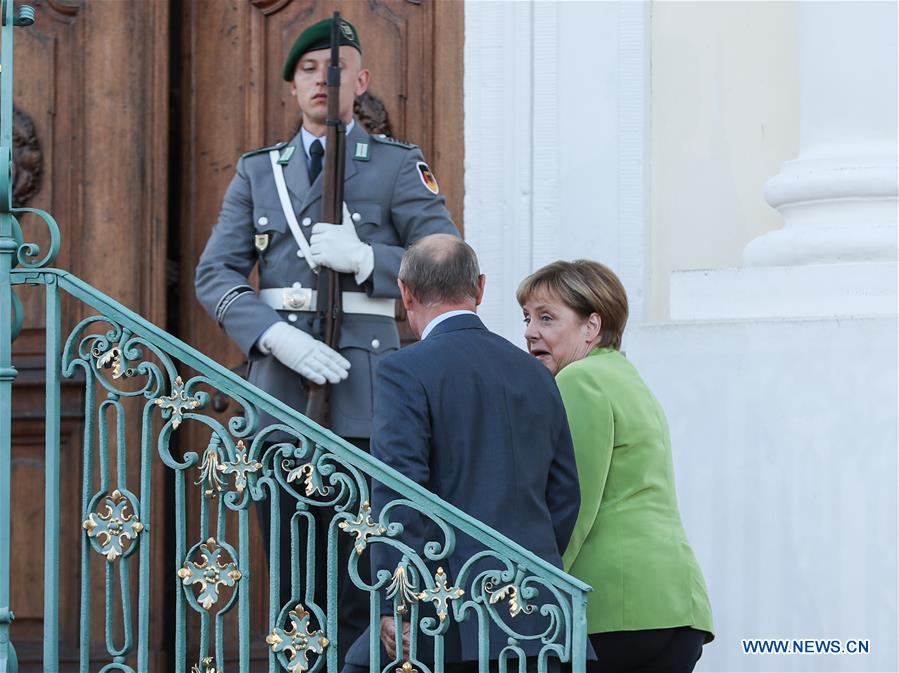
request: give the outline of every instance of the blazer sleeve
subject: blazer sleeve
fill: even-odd
[[[573,533],[563,556],[563,566],[567,570],[572,566],[596,521],[610,466],[614,441],[614,418],[609,400],[589,374],[570,366],[560,372],[556,379],[566,409],[574,447],[581,497],[579,510]]]
[[[402,365],[402,351],[386,358],[378,366],[375,381],[371,452],[372,456],[417,483],[425,486],[429,480],[430,441],[431,431],[426,393],[419,380]],[[422,554],[424,523],[421,515],[407,507],[399,507],[391,511],[390,521],[403,524],[403,532],[397,539]],[[401,553],[389,545],[376,543],[371,546],[372,575],[374,579],[380,570],[394,571],[401,558]],[[373,478],[372,485],[372,506],[374,515],[379,516],[382,508],[392,500],[405,497]],[[382,614],[392,613],[392,606],[382,603]]]

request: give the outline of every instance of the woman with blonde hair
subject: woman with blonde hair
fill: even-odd
[[[566,571],[595,587],[587,602],[587,631],[599,661],[587,664],[602,673],[633,671],[669,673],[692,672],[705,644],[713,638],[711,610],[702,573],[685,535],[678,510],[668,427],[662,408],[636,370],[619,351],[628,315],[627,297],[619,278],[604,265],[588,260],[548,264],[524,280],[516,292],[526,323],[525,335],[529,351],[554,374],[564,402],[574,443],[581,491],[581,503],[575,529],[562,560]]]

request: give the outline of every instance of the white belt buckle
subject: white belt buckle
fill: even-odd
[[[291,287],[282,289],[282,305],[284,310],[313,310],[312,303],[312,288],[297,288]]]

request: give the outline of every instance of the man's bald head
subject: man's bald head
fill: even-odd
[[[398,277],[412,294],[418,302],[425,306],[433,306],[444,304],[476,303],[479,298],[479,283],[480,273],[476,255],[473,249],[460,238],[446,234],[434,234],[421,239],[407,250],[402,260]]]

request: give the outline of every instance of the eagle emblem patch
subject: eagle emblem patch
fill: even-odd
[[[426,188],[435,195],[439,194],[439,187],[437,181],[428,165],[424,162],[418,162],[417,167],[421,179]]]

